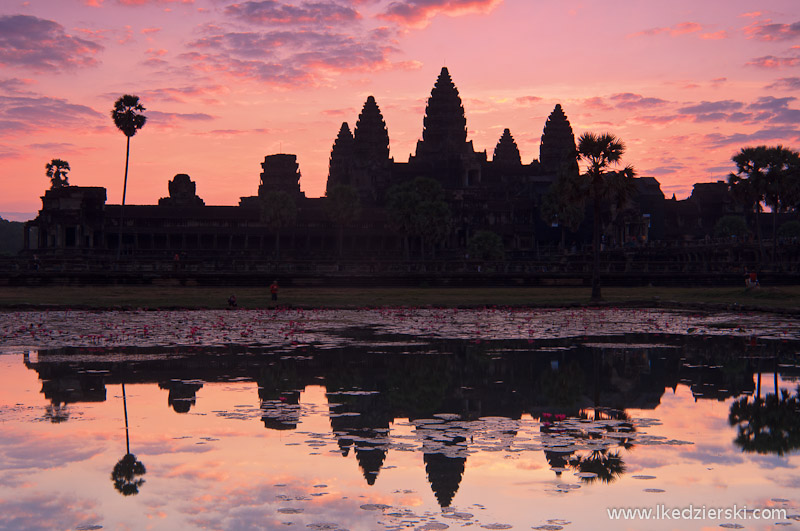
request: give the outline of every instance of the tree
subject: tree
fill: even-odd
[[[586,171],[583,175],[587,180],[586,186],[587,194],[592,201],[593,219],[593,246],[592,287],[591,300],[596,301],[601,300],[601,294],[599,274],[600,266],[600,237],[601,209],[604,204],[611,200],[620,205],[625,203],[633,193],[633,179],[635,175],[634,169],[630,165],[619,171],[613,171],[609,168],[618,165],[625,150],[625,144],[615,136],[609,133],[598,134],[587,132],[580,136],[578,144],[578,158],[587,165]]]
[[[776,261],[778,213],[794,208],[800,198],[800,153],[778,146],[767,148],[766,153],[767,165],[765,179],[764,201],[770,208],[773,214],[772,233],[773,244],[772,249],[772,263]]]
[[[329,217],[338,226],[338,255],[341,259],[342,253],[344,227],[359,218],[361,211],[360,199],[357,190],[353,187],[349,185],[335,185],[326,191],[326,210]]]
[[[387,210],[391,224],[403,235],[405,258],[409,260],[409,236],[419,236],[421,253],[423,257],[426,243],[433,250],[436,244],[444,240],[450,232],[451,226],[451,215],[450,208],[445,200],[443,188],[439,182],[429,178],[417,177],[416,179],[395,185],[387,191]]]
[[[125,169],[122,200],[120,212],[120,221],[118,239],[117,259],[119,259],[122,246],[122,229],[124,218],[124,210],[126,194],[129,164],[130,144],[130,140],[132,136],[146,124],[146,117],[141,113],[146,110],[139,101],[138,96],[130,95],[124,95],[117,99],[111,112],[111,116],[116,127],[126,135],[126,154]]]
[[[468,246],[468,251],[471,257],[477,260],[502,260],[504,255],[504,250],[502,238],[494,232],[485,230],[479,230],[470,239]]]
[[[746,220],[743,217],[734,215],[727,215],[720,218],[715,224],[713,232],[715,238],[723,238],[736,237],[742,240],[749,232]]]
[[[576,172],[562,171],[555,182],[549,187],[543,198],[540,213],[542,219],[549,223],[557,223],[561,230],[561,247],[565,247],[565,236],[567,228],[572,232],[577,231],[584,219],[586,191],[585,186],[586,181]]]
[[[275,234],[275,258],[280,260],[280,238],[281,230],[294,224],[297,216],[297,209],[293,197],[287,192],[283,190],[268,191],[262,198],[262,206],[261,213],[262,219]]]
[[[51,189],[55,189],[63,187],[69,186],[67,173],[70,171],[70,166],[67,161],[60,159],[53,159],[48,163],[46,165],[46,175],[51,181]]]
[[[735,200],[753,212],[755,217],[756,235],[759,246],[759,263],[763,257],[763,246],[760,222],[761,204],[764,199],[766,184],[767,152],[766,146],[742,148],[731,160],[737,165],[737,173],[730,173],[728,177],[728,186]]]

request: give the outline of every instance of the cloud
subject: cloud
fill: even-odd
[[[796,127],[787,127],[774,127],[761,129],[752,133],[735,133],[726,135],[719,133],[712,133],[704,136],[704,143],[713,147],[725,147],[731,145],[745,145],[775,141],[786,143],[800,141],[800,130]]]
[[[139,93],[143,101],[154,101],[186,103],[196,101],[200,101],[207,104],[219,104],[220,100],[216,96],[230,92],[227,86],[219,85],[213,85],[211,86],[196,86],[170,87],[141,91]],[[116,98],[116,95],[109,95],[108,98]]]
[[[629,93],[617,93],[609,97],[609,99],[617,108],[628,109],[636,109],[663,106],[667,101],[659,98],[645,97],[639,94]]]
[[[283,3],[273,0],[263,0],[232,4],[225,8],[225,14],[247,22],[266,25],[291,25],[345,23],[353,22],[361,18],[360,14],[354,9],[331,2],[304,2],[297,6]]]
[[[744,30],[748,38],[764,41],[779,41],[800,38],[800,21],[790,24],[772,23],[768,20],[753,23]]]
[[[753,59],[745,64],[748,66],[754,66],[759,68],[772,69],[778,69],[786,67],[791,67],[800,66],[800,58],[796,57],[780,57],[772,55],[768,55]]]
[[[703,26],[694,22],[684,22],[668,27],[663,27],[653,28],[628,35],[629,38],[647,36],[652,36],[664,34],[674,37],[699,32],[703,30]]]
[[[35,71],[56,71],[97,65],[98,61],[95,56],[104,48],[99,44],[67,34],[63,26],[55,22],[26,15],[0,16],[0,64],[7,66],[17,66],[29,68]]]
[[[777,98],[772,96],[760,97],[756,102],[749,104],[748,109],[775,111],[782,110],[788,107],[789,103],[797,99],[796,97],[789,97]]]
[[[146,113],[148,120],[148,124],[171,127],[177,126],[180,122],[203,122],[215,120],[215,117],[205,113],[177,113],[157,111],[153,111],[151,110]]]
[[[36,83],[32,79],[9,78],[7,79],[0,79],[0,91],[12,94],[18,94],[29,93],[26,88]]]
[[[379,18],[405,26],[416,27],[426,27],[434,17],[440,14],[455,16],[478,13],[489,13],[503,1],[501,0],[408,0],[406,1],[393,1],[387,7],[384,13],[377,16]]]
[[[316,83],[330,74],[345,71],[368,71],[393,66],[388,59],[389,54],[397,50],[381,41],[367,37],[363,39],[354,36],[326,31],[300,30],[296,31],[275,30],[263,32],[220,33],[211,35],[188,44],[193,51],[183,54],[182,58],[192,63],[195,69],[209,73],[222,72],[239,77],[286,86]]]
[[[176,3],[185,4],[194,4],[194,0],[116,0],[119,4],[127,6],[140,6],[152,4],[155,5],[159,5]],[[99,0],[101,4],[105,0]]]
[[[89,107],[82,105],[72,104],[63,99],[40,96],[0,96],[0,136],[7,134],[16,135],[33,132],[56,131],[61,128],[84,129],[88,126],[97,127],[106,119],[105,114],[100,113]]]
[[[704,101],[697,104],[683,107],[678,109],[678,112],[685,114],[700,114],[717,112],[739,110],[746,105],[742,102],[731,100],[723,100],[714,102]]]
[[[786,77],[778,79],[771,84],[764,88],[768,89],[777,89],[796,90],[800,90],[800,77]]]
[[[533,105],[542,101],[543,101],[543,98],[535,96],[522,96],[515,99],[517,104],[525,106]]]

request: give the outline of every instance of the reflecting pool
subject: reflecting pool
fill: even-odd
[[[310,530],[491,529],[789,529],[800,526],[800,343],[798,322],[789,317],[733,313],[703,314],[649,310],[402,310],[349,311],[113,312],[14,312],[0,315],[0,529],[297,529]],[[624,521],[618,509],[651,510]]]

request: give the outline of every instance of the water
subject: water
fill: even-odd
[[[0,357],[0,527],[7,529],[457,529],[704,529],[709,528],[781,529],[799,526],[800,406],[797,401],[800,349],[797,323],[790,318],[735,313],[710,315],[638,310],[412,310],[215,312],[20,312],[0,315],[3,353]],[[684,519],[616,521],[608,515],[616,507],[680,511]],[[753,509],[786,509],[755,521]]]

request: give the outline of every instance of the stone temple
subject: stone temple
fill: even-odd
[[[427,100],[421,138],[406,162],[395,161],[390,155],[390,135],[377,100],[369,95],[353,127],[343,122],[332,144],[326,190],[347,187],[355,192],[348,219],[334,216],[330,198],[306,198],[300,187],[301,170],[295,154],[276,154],[265,156],[256,195],[242,197],[237,206],[208,206],[199,195],[195,182],[186,174],[177,174],[168,184],[169,195],[154,205],[125,205],[106,204],[106,190],[99,187],[67,186],[46,190],[38,217],[25,225],[25,249],[28,254],[84,257],[113,256],[121,243],[123,256],[134,256],[139,260],[168,260],[177,254],[201,260],[270,259],[303,261],[337,258],[377,261],[431,258],[441,260],[465,258],[474,235],[488,230],[501,240],[505,260],[532,260],[542,248],[553,247],[563,240],[562,229],[540,215],[546,193],[560,175],[578,174],[575,137],[565,110],[557,104],[544,124],[538,160],[523,161],[511,131],[505,128],[490,157],[486,151],[477,151],[468,137],[467,120],[459,92],[447,68],[442,68]],[[711,209],[692,198],[684,201],[666,200],[655,178],[636,178],[637,192],[626,208],[603,228],[608,242],[645,242],[653,240],[702,238],[708,233],[710,220],[701,219],[700,213]],[[402,184],[416,183],[417,200],[441,211],[439,217],[402,220],[401,189]],[[737,208],[720,188],[717,194],[703,194],[718,216],[733,212]],[[569,234],[564,243],[579,247],[591,240],[588,220]]]

